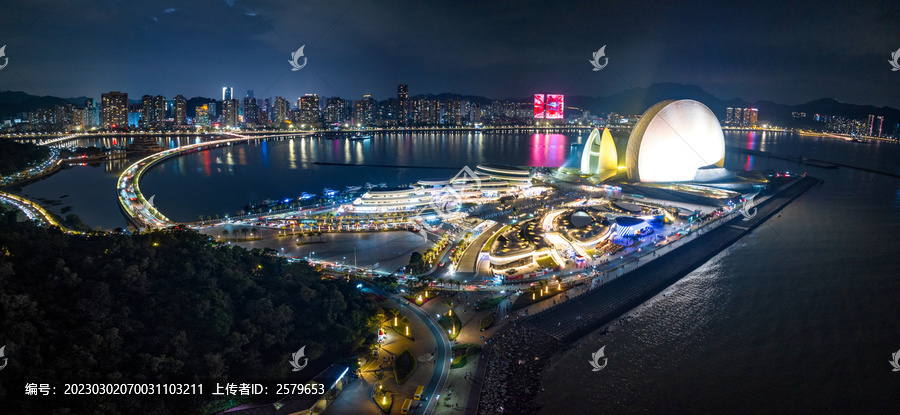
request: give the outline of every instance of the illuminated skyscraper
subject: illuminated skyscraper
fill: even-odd
[[[299,118],[300,124],[313,128],[320,128],[319,116],[320,114],[319,99],[317,94],[307,94],[299,99],[300,120]]]
[[[92,98],[85,99],[85,128],[101,127],[100,118],[100,108],[97,104]]]
[[[101,121],[104,129],[109,129],[122,128],[128,124],[128,97],[127,93],[122,93],[118,91],[112,91],[101,95]]]
[[[239,104],[238,100],[234,99],[231,99],[223,101],[222,112],[222,118],[219,123],[224,127],[234,127],[238,126],[238,120]]]
[[[324,118],[325,122],[329,127],[335,124],[342,124],[347,121],[345,116],[346,112],[345,107],[345,101],[338,97],[331,97],[326,99],[324,113]]]
[[[726,117],[725,124],[727,125],[731,125],[733,121],[733,118],[734,112],[732,107],[727,107],[726,110]]]
[[[165,111],[166,107],[165,98],[161,96],[144,95],[142,98],[142,128],[159,129],[165,127]]]
[[[732,120],[732,125],[735,126],[740,126],[742,122],[742,108],[735,108],[734,111],[734,116]]]
[[[874,131],[876,137],[882,137],[882,130],[884,117],[879,115],[876,119]]]
[[[248,91],[248,96],[244,98],[243,103],[243,120],[245,124],[250,125],[254,125],[259,124],[259,116],[260,112],[258,104],[256,99],[252,95],[252,91]]]
[[[749,127],[753,128],[757,128],[758,126],[758,109],[753,107],[750,111]]]
[[[369,126],[374,124],[375,107],[375,103],[370,95],[365,95],[362,100],[354,101],[352,121],[355,126]]]
[[[398,87],[398,103],[399,107],[398,110],[400,125],[405,125],[408,123],[409,115],[408,86],[405,84],[399,84]]]
[[[222,100],[224,101],[229,100],[233,98],[233,88],[229,87],[223,87],[223,96]]]
[[[276,97],[273,105],[272,114],[272,121],[278,124],[285,122],[287,119],[288,109],[289,105],[287,100],[279,96]]]
[[[173,103],[174,109],[174,124],[177,126],[182,126],[187,125],[186,106],[186,98],[182,95],[177,95],[174,99]]]

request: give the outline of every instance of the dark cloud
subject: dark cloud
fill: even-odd
[[[890,2],[618,2],[614,3],[525,1],[505,2],[362,1],[233,1],[211,0],[165,4],[153,2],[89,0],[82,2],[23,2],[0,15],[0,44],[6,44],[11,64],[0,73],[0,88],[63,96],[94,95],[110,90],[123,90],[135,95],[148,94],[217,96],[223,85],[233,86],[240,94],[252,88],[258,97],[279,95],[293,99],[307,92],[353,98],[369,93],[381,99],[395,94],[396,83],[409,83],[411,94],[451,92],[497,97],[524,97],[539,90],[586,95],[604,95],[657,82],[693,83],[720,97],[798,103],[827,96],[850,102],[900,107],[900,72],[891,72],[887,60],[900,45],[900,9]],[[592,72],[588,59],[604,44],[611,63],[602,71]],[[291,72],[287,60],[303,44],[309,64],[302,71]]]

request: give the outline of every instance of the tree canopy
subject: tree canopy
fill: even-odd
[[[347,357],[374,328],[377,307],[371,294],[363,294],[350,283],[324,279],[306,263],[291,263],[268,252],[218,245],[205,236],[189,230],[172,230],[133,235],[80,236],[17,221],[12,214],[0,211],[0,332],[0,346],[5,344],[9,365],[3,372],[0,393],[13,413],[200,413],[209,402],[211,390],[193,401],[159,397],[83,395],[71,400],[60,396],[63,382],[141,382],[248,381],[270,379],[298,379],[311,376],[338,358]],[[25,397],[24,386],[27,382],[58,383],[56,397]],[[303,345],[311,367],[294,375],[287,360]]]

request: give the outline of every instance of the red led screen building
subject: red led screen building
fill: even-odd
[[[564,94],[534,94],[534,119],[564,119]]]
[[[546,97],[545,110],[545,114],[544,118],[549,119],[563,119],[564,107],[564,95],[560,94],[547,94]]]
[[[539,119],[544,118],[545,104],[545,94],[534,94],[534,118]]]

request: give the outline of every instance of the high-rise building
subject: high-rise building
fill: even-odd
[[[128,122],[128,97],[127,93],[122,93],[118,91],[112,91],[101,95],[101,120],[103,128],[110,129],[122,128],[126,126]]]
[[[69,130],[73,123],[74,113],[72,104],[64,104],[62,105],[55,105],[53,112],[53,116],[54,120],[53,124],[53,128],[59,131],[64,130]]]
[[[346,122],[345,115],[345,101],[338,97],[331,97],[326,99],[324,113],[324,120],[327,126],[330,127],[336,124],[342,124]]]
[[[744,108],[742,112],[743,112],[743,120],[741,124],[742,127],[746,127],[750,126],[750,114],[751,112],[749,108]]]
[[[195,108],[195,112],[194,125],[207,126],[209,125],[209,111],[207,105],[202,105]]]
[[[84,108],[77,107],[73,107],[73,113],[72,124],[75,129],[85,129],[85,118],[86,112]]]
[[[409,111],[408,90],[408,86],[405,84],[399,84],[398,87],[398,113],[400,125],[407,125],[410,117]]]
[[[209,120],[211,123],[216,121],[218,118],[218,109],[222,107],[220,106],[217,107],[217,103],[215,102],[211,102],[207,104],[208,108],[208,114]]]
[[[868,128],[868,135],[871,136],[873,135],[875,122],[875,116],[871,114],[869,115],[868,116],[868,124],[867,122]]]
[[[248,95],[248,97],[245,97],[243,101],[243,107],[244,123],[247,125],[255,125],[259,124],[259,116],[260,112],[259,107],[257,101],[254,97]],[[252,95],[252,89],[247,93]]]
[[[174,111],[174,124],[177,126],[182,126],[187,125],[186,100],[183,95],[177,95],[174,99],[173,103]]]
[[[750,111],[749,123],[749,127],[753,128],[757,128],[758,126],[758,109],[753,107]]]
[[[272,114],[272,121],[278,124],[282,123],[288,120],[288,113],[289,105],[287,100],[279,96],[276,97],[273,105]]]
[[[161,96],[156,96],[144,95],[142,98],[142,128],[160,129],[165,127],[165,113],[166,107],[165,98]]]
[[[224,127],[234,127],[238,126],[239,119],[238,115],[239,111],[239,104],[238,100],[234,99],[224,100],[222,107],[222,118],[219,123]]]
[[[96,102],[91,98],[85,100],[85,129],[93,128],[97,128],[101,127],[100,118],[100,109]]]
[[[363,99],[354,101],[352,119],[352,123],[356,126],[369,126],[374,124],[375,118],[375,103],[370,95],[364,95]]]
[[[874,132],[876,137],[882,137],[882,129],[884,117],[879,115],[876,119],[875,127]]]
[[[233,99],[233,88],[231,87],[223,87],[223,96],[222,100],[224,101],[228,100]]]
[[[142,103],[136,103],[134,104],[128,104],[128,126],[131,128],[140,128],[142,121]]]
[[[307,94],[299,99],[298,105],[300,113],[299,122],[303,125],[313,128],[320,128],[320,114],[319,99],[317,94]]]
[[[742,122],[742,108],[734,108],[734,115],[732,121],[732,125],[735,126],[740,126]]]
[[[727,107],[726,110],[726,117],[725,124],[727,125],[731,125],[733,121],[734,111],[735,110],[731,107]]]

